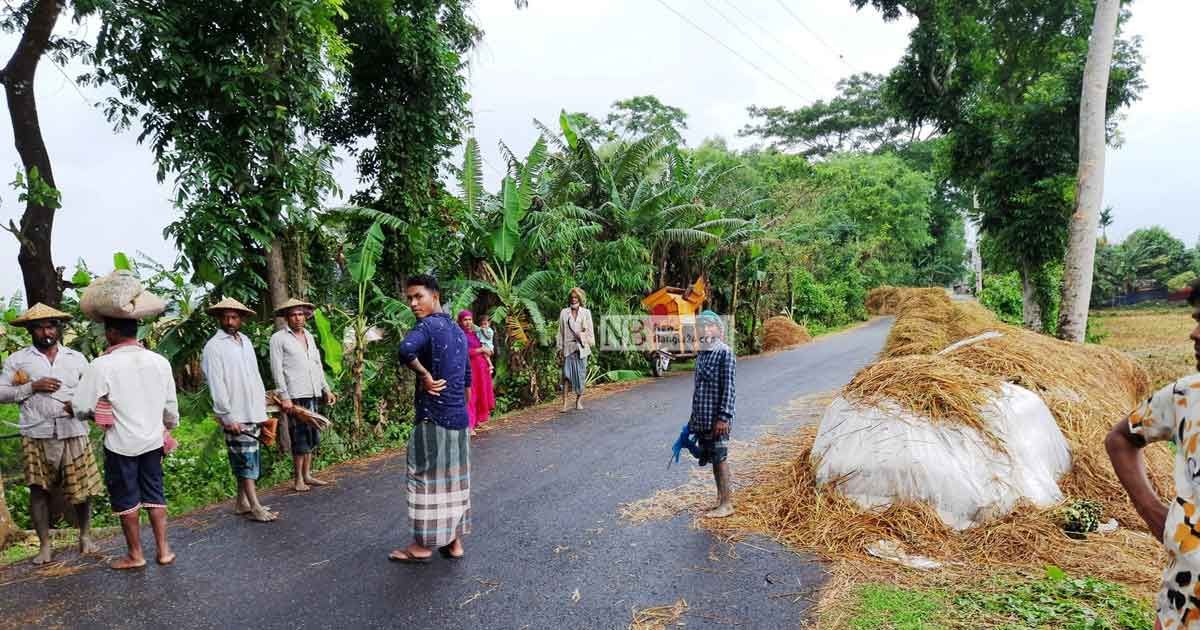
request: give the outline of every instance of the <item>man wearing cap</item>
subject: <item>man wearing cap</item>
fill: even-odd
[[[699,460],[701,467],[711,461],[718,494],[719,505],[704,515],[710,518],[721,518],[733,514],[732,491],[732,473],[727,459],[730,430],[735,414],[735,381],[736,359],[734,352],[724,341],[724,324],[719,316],[711,310],[705,310],[697,319],[701,348],[695,363],[694,390],[689,430],[698,436],[701,453]]]
[[[259,371],[257,357],[251,340],[240,332],[244,316],[254,316],[254,312],[233,298],[226,298],[206,310],[218,321],[219,329],[203,348],[202,366],[212,399],[214,412],[224,431],[230,465],[238,484],[235,512],[257,522],[271,522],[278,516],[260,504],[256,490],[256,482],[260,473],[259,439],[262,425],[267,419],[264,385]]]
[[[164,357],[143,347],[138,341],[138,320],[97,317],[103,321],[108,348],[84,372],[71,403],[77,418],[94,418],[105,431],[105,480],[113,511],[119,517],[128,548],[127,555],[110,563],[111,568],[121,570],[141,568],[146,564],[141,545],[139,515],[141,509],[147,509],[157,548],[157,562],[161,565],[171,565],[176,558],[167,541],[167,510],[163,481],[163,461],[168,430],[178,427],[179,417],[174,377],[170,364]]]
[[[271,369],[281,409],[288,414],[297,405],[316,413],[321,398],[329,406],[337,401],[325,378],[321,357],[314,338],[305,327],[308,318],[315,307],[310,303],[292,298],[276,309],[275,315],[285,319],[286,327],[273,334],[269,343]],[[320,435],[318,429],[293,417],[287,422],[294,464],[294,489],[300,492],[309,491],[311,485],[324,486],[327,482],[314,478],[311,473],[312,451],[319,445]]]
[[[80,533],[80,551],[87,555],[98,550],[90,535],[91,497],[102,494],[101,477],[88,440],[88,426],[73,416],[70,400],[88,363],[83,355],[60,344],[62,323],[71,319],[70,315],[39,303],[11,323],[27,328],[34,344],[17,352],[5,359],[0,377],[0,402],[20,404],[19,432],[21,436],[26,485],[30,487],[30,515],[40,543],[40,551],[33,561],[36,565],[51,561],[52,551],[50,536],[50,492],[60,488],[68,502],[73,506]]]

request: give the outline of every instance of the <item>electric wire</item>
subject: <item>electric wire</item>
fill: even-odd
[[[783,61],[768,49],[760,44],[754,37],[749,34],[734,22],[721,11],[709,0],[704,0],[704,3],[725,21],[766,55],[784,69],[815,93],[820,91],[813,84],[793,70],[789,64]]]
[[[762,25],[757,20],[746,13],[732,0],[723,0],[725,4],[735,11],[746,21],[753,25],[766,36],[775,42],[781,49],[788,50],[788,49],[795,50],[793,46],[785,42],[776,35],[769,29]],[[840,77],[827,71],[824,67],[818,65],[811,62],[802,55],[796,53],[797,58],[806,66],[821,74],[822,78],[826,79],[831,83],[835,83]]]
[[[848,68],[853,72],[857,72],[852,65],[847,62],[843,55],[839,53],[812,29],[782,0],[776,0],[777,3],[803,27],[807,31],[812,35],[814,39],[824,47]]]

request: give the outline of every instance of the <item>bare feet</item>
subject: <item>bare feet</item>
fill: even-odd
[[[252,508],[248,506],[244,506],[239,504],[235,508],[234,514],[239,515],[244,515],[252,512]],[[271,512],[273,508],[264,505],[260,507],[265,511]]]
[[[309,476],[304,481],[308,484],[314,486],[324,486],[329,485],[330,482],[325,481],[317,479],[313,477]]]
[[[81,535],[80,540],[80,551],[81,555],[92,555],[99,552],[99,547],[89,535]]]
[[[174,563],[176,558],[176,553],[171,552],[169,548],[164,553],[160,551],[157,557],[157,564],[165,566],[170,565]]]
[[[42,565],[51,562],[52,558],[52,546],[49,544],[42,545],[38,554],[31,562],[35,565]]]
[[[245,513],[246,518],[252,521],[259,522],[272,522],[278,518],[278,514],[269,511],[269,509],[264,507],[259,508]]]
[[[581,397],[577,397],[575,403],[575,409],[578,410],[583,410],[582,402],[581,401]]]
[[[146,564],[145,559],[142,557],[135,558],[130,555],[127,555],[110,563],[110,568],[117,570],[125,570],[138,569],[144,567]]]
[[[723,503],[704,514],[704,518],[724,518],[732,515],[734,512],[733,506],[728,503]]]
[[[563,412],[569,411],[568,410],[569,406],[568,400],[564,394],[561,410]]]
[[[294,484],[294,490],[297,492],[307,492],[311,490],[310,486],[309,486],[302,481],[296,481]]]

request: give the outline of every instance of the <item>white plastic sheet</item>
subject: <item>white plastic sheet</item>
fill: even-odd
[[[986,406],[982,414],[989,429],[1004,442],[1006,452],[999,452],[980,431],[961,425],[937,424],[890,404],[879,407],[855,406],[840,397],[833,401],[822,419],[812,452],[820,485],[839,481],[838,489],[864,509],[879,508],[900,501],[923,501],[933,506],[947,526],[961,530],[1008,514],[1022,497],[1041,507],[1050,507],[1064,498],[1056,481],[1071,468],[1069,446],[1044,402],[1027,389],[1004,383],[1001,395]]]
[[[80,301],[80,309],[89,320],[101,321],[105,318],[132,319],[139,320],[156,316],[166,311],[166,304],[161,298],[145,290],[140,282],[132,272],[125,270],[119,270],[95,280],[85,288]]]

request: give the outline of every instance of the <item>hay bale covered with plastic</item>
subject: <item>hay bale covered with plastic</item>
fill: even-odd
[[[763,342],[762,347],[763,351],[768,352],[789,348],[811,341],[812,338],[806,327],[793,321],[789,316],[781,315],[765,320],[763,328]]]
[[[1071,460],[1067,443],[1045,403],[1032,392],[934,356],[913,356],[884,360],[863,369],[830,406],[821,421],[811,453],[817,484],[837,484],[838,491],[864,510],[882,509],[895,504],[918,502],[930,505],[945,525],[958,531],[1006,516],[1022,501],[1047,509],[1064,499],[1057,482],[1069,470]]]

